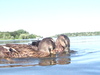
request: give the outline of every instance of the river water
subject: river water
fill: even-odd
[[[58,57],[41,58],[25,58],[15,59],[11,59],[14,61],[8,61],[4,59],[0,59],[0,75],[100,75],[100,57],[99,59],[100,55],[100,36],[84,36],[80,37],[70,37],[71,43],[71,50],[77,51],[73,53],[72,52],[70,56],[64,54],[60,55],[56,56]],[[13,40],[14,41],[10,40],[12,41],[0,41],[0,44],[13,43],[26,44],[30,42],[31,42],[31,40],[23,41],[20,40],[20,42]]]

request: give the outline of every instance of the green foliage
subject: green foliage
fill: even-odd
[[[35,38],[39,36],[35,35],[31,34],[30,33],[29,38]]]
[[[70,33],[62,33],[70,37],[79,36],[93,36],[100,35],[100,31],[96,32],[82,32]],[[52,37],[56,37],[60,34],[58,34]]]
[[[9,39],[30,39],[34,38],[39,37],[39,36],[32,34],[30,34],[26,31],[21,29],[13,32],[1,32],[0,30],[0,39],[6,39],[4,40]]]
[[[29,38],[29,34],[20,34],[19,38],[22,39],[28,39]]]
[[[20,37],[20,34],[30,34],[26,31],[21,29],[13,32],[9,32],[11,33],[9,34],[15,38],[17,37],[17,39],[19,35]]]
[[[31,38],[42,37],[34,34],[30,34],[26,31],[21,29],[13,32],[1,32],[0,30],[0,39],[5,39],[3,40],[10,39],[33,39]],[[77,36],[91,36],[100,35],[100,31],[96,32],[84,32],[70,33],[62,33],[70,37]],[[54,36],[52,37],[57,37],[58,35],[58,34]]]

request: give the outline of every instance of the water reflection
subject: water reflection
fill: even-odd
[[[0,59],[0,68],[14,67],[20,67],[33,66],[44,66],[53,65],[60,64],[61,65],[66,64],[70,64],[71,62],[70,56],[65,54],[61,55],[61,53],[59,57],[59,54],[57,57],[53,57],[39,58],[23,58],[11,59],[7,60],[9,59]]]

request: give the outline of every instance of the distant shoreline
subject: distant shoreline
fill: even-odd
[[[95,31],[97,32],[81,32],[69,33],[62,33],[70,37],[83,36],[96,36],[100,35],[100,31]],[[57,34],[52,37],[56,37],[60,34]]]
[[[28,34],[30,33],[22,29],[19,29],[19,30],[11,32],[6,31],[8,32],[1,32],[0,30],[0,40],[10,40],[23,39],[31,39],[39,37],[42,37],[34,34]]]
[[[30,37],[30,34],[27,31],[24,31],[24,30],[18,30],[18,31],[13,32],[14,34],[15,32],[19,32],[20,33],[19,36],[17,34],[15,34],[15,37],[12,36],[10,36],[11,33],[12,33],[12,32],[0,32],[0,40],[23,40],[23,39],[35,39],[36,37],[41,37],[41,36],[37,36],[37,35],[31,34],[31,37]],[[95,31],[95,32],[75,32],[75,33],[61,33],[67,35],[68,37],[77,37],[77,36],[100,36],[100,31]],[[56,34],[57,35],[51,36],[51,37],[56,37],[61,34]],[[21,31],[21,32],[19,32],[19,31]],[[16,38],[16,36],[18,37]],[[24,34],[24,35],[21,35]],[[1,36],[3,36],[1,37]],[[20,37],[22,37],[20,38]],[[23,32],[23,33],[22,33]],[[5,35],[6,34],[6,35]],[[9,34],[9,35],[8,34]],[[9,36],[9,37],[8,37]],[[11,37],[11,38],[10,37]],[[12,37],[13,37],[13,38]],[[18,38],[19,37],[19,38]]]

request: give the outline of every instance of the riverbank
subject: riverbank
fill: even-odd
[[[95,31],[97,32],[81,32],[69,33],[61,33],[64,34],[70,37],[83,36],[99,36],[100,35],[100,31]],[[56,37],[60,34],[57,34],[52,37]]]
[[[12,34],[9,34],[9,37],[8,37],[8,33],[5,32],[3,32],[4,34],[2,34],[2,37],[0,38],[0,40],[22,40],[22,39],[34,39],[38,37],[40,38],[41,36],[37,36],[37,35],[30,34],[29,36],[28,34],[24,33],[25,31],[21,30],[16,31],[19,32],[21,34],[18,36],[18,35],[17,36],[15,32],[13,32],[14,33],[14,37],[13,36],[11,36]],[[76,37],[76,36],[100,36],[100,31],[96,31],[96,32],[75,32],[75,33],[61,33],[67,35],[68,37]],[[59,34],[56,34],[56,35],[50,37],[57,37]],[[23,31],[23,33],[20,32],[18,31]],[[5,33],[7,34],[5,35]],[[24,34],[23,33],[24,33]],[[13,37],[13,38],[12,37]],[[19,37],[19,38],[18,38]]]

